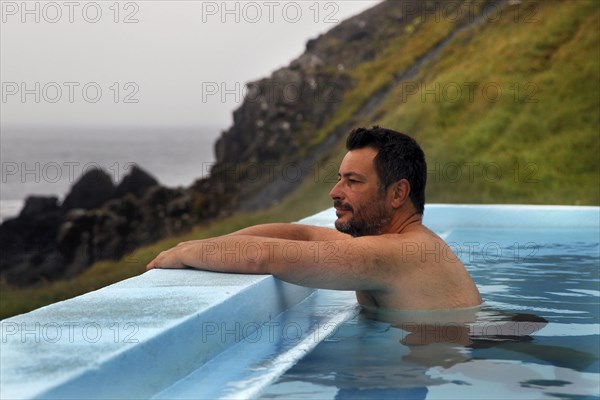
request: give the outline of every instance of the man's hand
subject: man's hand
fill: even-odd
[[[183,263],[184,254],[188,253],[195,248],[200,249],[199,240],[195,240],[193,241],[181,242],[176,247],[163,251],[146,266],[147,270],[158,268],[175,269],[186,268],[189,266]]]

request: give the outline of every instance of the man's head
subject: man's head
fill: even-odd
[[[338,218],[336,225],[337,229],[355,236],[381,234],[385,229],[398,209],[409,207],[421,215],[424,209],[426,176],[427,171],[424,153],[414,139],[402,133],[376,126],[371,129],[359,128],[352,131],[348,137],[346,145],[348,152],[340,166],[339,181],[330,194],[334,201]]]

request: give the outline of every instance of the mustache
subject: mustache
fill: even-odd
[[[353,209],[349,204],[345,204],[343,203],[339,200],[335,200],[334,203],[334,207],[338,209],[344,210],[353,211]]]

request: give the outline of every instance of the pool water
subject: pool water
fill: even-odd
[[[369,315],[359,312],[290,369],[260,394],[263,399],[468,399],[552,399],[600,399],[600,278],[600,231],[596,228],[521,229],[517,231],[506,228],[462,228],[439,233],[457,253],[477,283],[485,303],[481,308],[472,310],[471,320],[456,315],[456,323],[441,313],[402,316],[401,322]],[[348,292],[319,291],[321,308],[342,303],[352,304],[355,300]]]

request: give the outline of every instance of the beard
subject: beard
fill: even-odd
[[[374,235],[378,235],[382,233],[384,227],[388,225],[392,217],[392,211],[385,202],[385,196],[378,196],[375,201],[369,202],[356,209],[349,204],[345,204],[338,200],[334,201],[334,207],[351,212],[350,218],[346,221],[341,221],[339,217],[335,223],[336,229],[341,232],[356,237]]]

